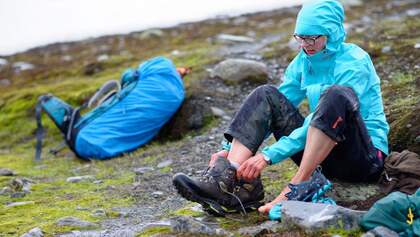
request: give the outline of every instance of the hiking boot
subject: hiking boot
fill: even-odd
[[[208,212],[215,215],[222,216],[230,212],[241,212],[246,213],[246,210],[255,209],[262,205],[261,201],[264,197],[264,193],[262,184],[260,178],[256,179],[253,182],[237,181],[236,176],[236,170],[226,158],[218,157],[215,162],[213,167],[208,167],[201,177],[196,178],[192,178],[182,173],[176,174],[173,179],[173,183],[179,194],[188,200],[200,203],[204,208]]]

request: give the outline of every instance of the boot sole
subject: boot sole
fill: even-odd
[[[177,190],[180,195],[189,201],[196,202],[202,205],[204,210],[210,214],[218,216],[224,216],[229,213],[237,213],[242,211],[242,207],[239,205],[229,208],[223,206],[218,203],[214,200],[204,197],[198,194],[182,181],[182,179],[177,179],[176,176],[173,180],[173,184]],[[258,200],[257,202],[253,202],[243,203],[243,206],[246,211],[252,210],[256,210],[264,204]]]

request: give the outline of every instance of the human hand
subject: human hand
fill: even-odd
[[[220,157],[227,158],[227,157],[229,153],[227,150],[222,150],[216,153],[213,153],[211,156],[211,158],[209,162],[209,166],[213,166],[214,163],[218,157]]]
[[[264,156],[260,153],[250,158],[243,163],[242,164],[237,171],[237,175],[238,179],[242,178],[246,181],[250,181],[256,178],[260,175],[262,170],[268,165],[264,158]]]

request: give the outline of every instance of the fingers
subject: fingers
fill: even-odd
[[[237,174],[238,178],[241,178],[245,180],[246,181],[250,181],[256,178],[260,175],[261,170],[257,163],[256,163],[251,159],[249,159],[242,164],[237,171]]]

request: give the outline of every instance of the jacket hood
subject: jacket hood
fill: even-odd
[[[327,36],[327,42],[326,49],[331,52],[338,51],[341,44],[345,41],[346,33],[343,25],[344,17],[344,10],[342,5],[339,1],[333,0],[316,0],[303,5],[302,9],[298,13],[295,30],[295,34],[302,35],[323,35]]]

